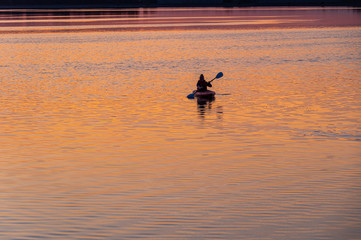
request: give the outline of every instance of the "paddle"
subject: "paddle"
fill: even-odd
[[[216,76],[215,78],[214,78],[210,81],[207,83],[211,83],[213,80],[223,77],[223,73],[221,72],[219,72]],[[192,91],[194,92],[190,94],[186,97],[188,98],[192,98],[190,99],[194,98],[194,96],[197,91],[196,89],[195,91]]]

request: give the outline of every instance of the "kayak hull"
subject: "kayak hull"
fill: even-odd
[[[207,91],[197,92],[194,93],[194,96],[197,97],[201,97],[205,98],[209,97],[210,98],[214,97],[216,93],[214,91],[208,90]]]

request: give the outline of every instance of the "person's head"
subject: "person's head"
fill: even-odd
[[[202,73],[199,78],[199,80],[204,81],[205,79],[204,80],[204,75]]]

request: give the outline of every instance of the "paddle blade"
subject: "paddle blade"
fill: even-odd
[[[215,79],[216,77],[217,79],[223,77],[223,73],[221,72],[220,72],[216,75]]]

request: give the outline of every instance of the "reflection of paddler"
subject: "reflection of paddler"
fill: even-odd
[[[207,103],[211,103],[215,101],[215,97],[213,96],[211,97],[197,97],[197,104],[200,105],[206,105]]]
[[[197,106],[199,113],[199,115],[203,118],[205,116],[206,112],[210,112],[212,108],[212,103],[214,102],[215,98],[213,97],[211,98],[197,97]]]

